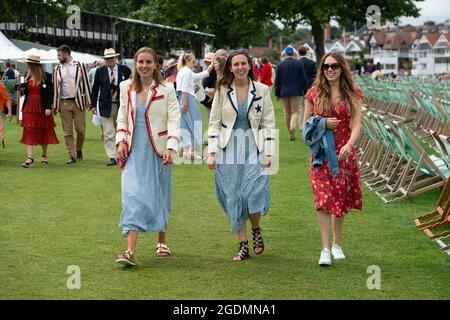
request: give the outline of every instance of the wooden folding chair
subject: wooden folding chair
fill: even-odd
[[[420,144],[416,141],[414,137],[407,129],[404,125],[396,121],[392,121],[392,123],[396,128],[404,146],[404,151],[410,156],[404,172],[397,184],[398,188],[395,192],[382,197],[383,201],[388,202],[396,201],[408,197],[414,196],[424,192],[438,188],[444,185],[445,182],[450,174],[450,170],[446,166],[442,159],[431,159],[429,155],[425,152]],[[412,176],[408,176],[409,169],[414,169]]]
[[[424,229],[438,222],[444,221],[448,215],[450,208],[449,194],[450,188],[450,179],[447,179],[442,192],[433,211],[430,212],[424,215],[419,216],[412,218],[418,228]],[[432,218],[437,218],[438,219],[429,220]]]

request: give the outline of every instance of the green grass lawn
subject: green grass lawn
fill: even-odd
[[[91,114],[87,118],[88,127],[84,151],[85,160],[71,166],[65,165],[66,155],[59,115],[56,130],[62,144],[48,147],[49,165],[43,168],[39,163],[41,151],[36,149],[34,155],[37,162],[33,169],[23,169],[20,164],[26,159],[25,147],[18,143],[22,130],[16,123],[7,123],[4,117],[6,150],[0,149],[0,184],[2,192],[0,199],[0,299],[450,299],[450,257],[441,252],[436,244],[415,228],[411,218],[432,210],[440,192],[433,191],[399,203],[386,205],[374,193],[364,190],[362,212],[351,212],[346,219],[342,244],[348,259],[334,263],[329,269],[317,266],[321,245],[308,174],[308,150],[301,140],[290,143],[284,126],[280,103],[275,102],[277,123],[280,133],[280,171],[271,178],[271,210],[261,221],[267,250],[260,256],[254,256],[241,263],[233,263],[231,259],[237,248],[237,240],[231,231],[229,221],[216,200],[214,185],[214,172],[207,169],[206,165],[178,165],[174,167],[173,184],[173,209],[168,231],[168,244],[174,254],[168,258],[156,258],[155,253],[156,234],[140,234],[137,249],[137,268],[124,268],[114,264],[114,258],[127,247],[118,225],[121,208],[120,168],[104,166],[107,160],[100,137],[100,129],[91,125]],[[70,276],[66,269],[72,265],[80,266],[81,274],[81,290],[68,290],[66,283]],[[381,290],[367,289],[368,266],[377,265],[381,271]]]

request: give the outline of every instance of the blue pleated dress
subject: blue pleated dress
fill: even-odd
[[[259,213],[264,216],[268,211],[270,206],[270,191],[268,171],[261,165],[263,154],[259,154],[256,145],[247,116],[247,100],[238,103],[238,113],[236,121],[233,128],[233,132],[225,149],[219,149],[217,165],[215,176],[215,184],[217,199],[231,221],[231,228],[232,232],[237,232],[244,224],[250,214]]]
[[[202,145],[203,138],[202,119],[202,114],[198,105],[198,103],[194,96],[190,94],[187,94],[188,100],[188,112],[181,112],[182,100],[182,92],[177,90],[177,96],[179,104],[181,116],[179,147],[185,148],[191,145]]]
[[[165,231],[171,210],[172,204],[172,165],[164,166],[162,161],[156,155],[150,143],[145,120],[145,113],[146,105],[137,98],[136,109],[136,116],[131,151],[122,173],[122,210],[120,224],[123,236],[127,236],[128,231],[149,232]]]

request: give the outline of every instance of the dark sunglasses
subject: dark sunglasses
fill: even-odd
[[[332,70],[337,70],[341,67],[340,66],[338,63],[335,63],[331,64],[323,64],[323,70],[325,70],[325,71],[329,69],[331,67]]]
[[[115,58],[116,57],[112,57],[108,58],[105,58],[105,60],[111,60]]]

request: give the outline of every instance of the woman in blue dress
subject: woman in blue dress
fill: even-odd
[[[118,112],[116,141],[117,145],[117,158],[123,168],[122,177],[122,212],[120,222],[122,233],[128,240],[128,249],[116,258],[116,263],[125,265],[134,266],[137,237],[139,232],[158,232],[156,256],[167,256],[171,254],[170,250],[166,244],[166,229],[172,205],[172,162],[173,152],[177,152],[179,131],[180,113],[174,87],[171,83],[164,82],[157,66],[156,53],[150,48],[145,47],[138,50],[134,58],[135,70],[133,79],[124,81],[120,85],[120,107]]]
[[[255,254],[261,254],[265,249],[260,227],[260,217],[268,212],[270,205],[270,194],[268,170],[272,164],[275,151],[275,117],[269,89],[266,85],[253,81],[252,66],[252,61],[248,53],[244,50],[239,50],[231,53],[226,62],[223,77],[219,80],[212,107],[208,132],[208,168],[216,169],[215,178],[216,193],[219,202],[231,221],[231,230],[237,234],[239,242],[239,252],[234,256],[233,261],[241,261],[249,257],[249,250],[246,229],[246,220],[250,219],[252,230],[253,249]]]
[[[209,76],[213,66],[211,63],[205,71],[198,73],[193,72],[196,62],[194,54],[190,53],[182,53],[179,58],[177,67],[178,71],[176,79],[177,94],[181,113],[181,130],[180,147],[183,148],[183,156],[184,160],[202,160],[201,152],[203,131],[202,126],[202,115],[195,96],[201,85],[201,80]]]

